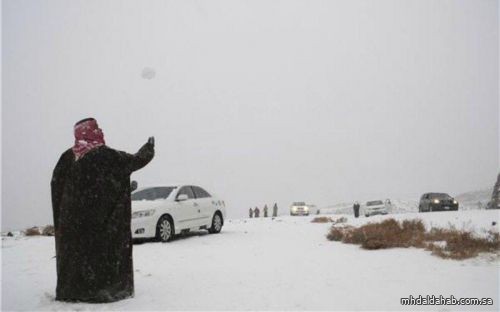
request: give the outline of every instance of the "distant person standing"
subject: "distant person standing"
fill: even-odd
[[[275,217],[277,217],[278,207],[276,202],[273,207],[273,212],[272,216]]]
[[[258,207],[255,207],[254,212],[254,216],[255,218],[259,218],[260,211]]]
[[[138,182],[134,180],[132,181],[131,182],[131,186],[130,184],[131,192],[132,192],[136,190],[137,190],[138,186]]]
[[[355,218],[358,218],[359,216],[360,204],[356,201],[353,206],[354,214]]]
[[[76,301],[97,303],[118,301],[134,295],[131,228],[131,190],[130,175],[148,164],[154,156],[154,138],[150,137],[147,143],[143,145],[135,155],[112,149],[105,145],[104,136],[95,119],[87,118],[76,123],[74,127],[75,142],[73,147],[65,151],[61,156],[53,172],[51,183],[51,189],[55,236],[57,284],[55,300],[72,302]]]
[[[263,209],[264,216],[262,217],[267,218],[268,216],[268,209],[267,204],[266,204]]]
[[[249,218],[253,218],[253,209],[251,208],[249,208]]]
[[[486,209],[500,209],[500,172],[497,177],[497,180],[494,186],[492,194],[491,199],[492,200],[487,203]]]

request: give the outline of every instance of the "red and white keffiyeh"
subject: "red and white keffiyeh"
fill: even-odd
[[[75,143],[72,149],[77,161],[81,158],[87,153],[92,150],[105,144],[104,137],[102,130],[99,128],[96,119],[90,118],[77,123],[74,127]]]

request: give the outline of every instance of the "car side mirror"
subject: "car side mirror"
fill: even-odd
[[[189,199],[187,194],[181,194],[177,196],[176,201],[184,201]]]

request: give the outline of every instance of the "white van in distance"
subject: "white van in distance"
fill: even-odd
[[[294,202],[290,207],[290,215],[293,216],[304,215],[306,216],[310,214],[315,214],[319,213],[319,211],[316,207],[316,206],[311,204],[307,204],[304,202]]]

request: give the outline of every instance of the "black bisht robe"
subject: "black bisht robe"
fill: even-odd
[[[154,155],[154,144],[147,143],[134,155],[102,146],[88,152],[77,161],[71,148],[62,154],[54,170],[51,185],[56,247],[57,277],[56,300],[67,301],[102,302],[111,302],[133,296],[134,292],[131,228],[130,174],[150,163]]]

